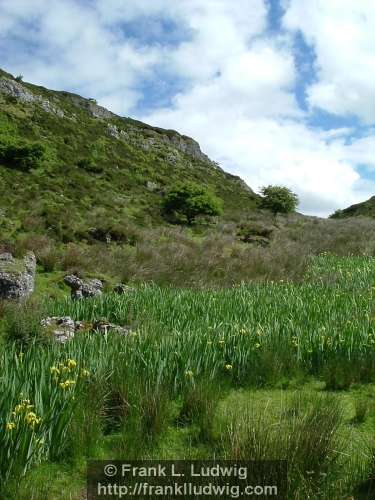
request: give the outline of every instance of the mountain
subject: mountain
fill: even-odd
[[[341,210],[337,210],[334,214],[331,215],[331,218],[345,218],[357,216],[375,217],[375,196],[372,196],[371,198],[363,202],[356,204],[354,204],[346,208]]]
[[[95,231],[99,236],[110,231],[120,239],[125,232],[127,224],[147,225],[164,224],[161,208],[162,195],[176,182],[188,180],[207,186],[223,200],[224,208],[223,218],[229,220],[255,208],[260,198],[238,177],[225,172],[205,155],[196,141],[175,131],[153,127],[135,120],[118,116],[97,104],[95,100],[62,91],[54,91],[27,83],[0,69],[0,231],[3,239],[25,232],[43,233],[62,241],[71,241],[88,238]]]

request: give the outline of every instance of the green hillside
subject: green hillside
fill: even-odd
[[[61,241],[78,241],[112,232],[115,239],[124,239],[128,223],[144,226],[163,224],[161,205],[163,194],[178,181],[194,181],[211,189],[224,203],[223,219],[228,220],[254,208],[260,198],[239,178],[227,173],[202,153],[197,142],[174,131],[152,127],[129,118],[122,118],[97,105],[95,101],[66,92],[53,91],[24,82],[0,69],[0,228],[2,239],[29,232],[44,234]]]
[[[375,217],[375,196],[373,196],[364,202],[358,203],[359,204],[354,204],[345,209],[336,211],[330,218],[346,218],[358,216]]]

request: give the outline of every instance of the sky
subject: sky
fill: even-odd
[[[57,90],[65,90],[96,99],[102,105],[120,115],[133,117],[156,126],[173,129],[196,139],[204,152],[228,171],[241,177],[256,191],[268,184],[285,185],[298,194],[302,213],[324,217],[339,209],[364,200],[375,194],[375,0],[52,0],[0,0],[0,67],[33,83]]]

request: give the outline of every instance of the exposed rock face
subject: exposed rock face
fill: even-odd
[[[207,156],[201,151],[199,143],[193,139],[186,136],[176,135],[169,137],[170,142],[180,151],[186,154],[191,156],[193,158],[198,160],[207,162],[207,161],[211,162]]]
[[[108,135],[117,139],[122,139],[126,140],[129,139],[127,132],[126,132],[115,125],[111,123],[108,123],[107,126],[107,131]]]
[[[177,132],[158,129],[153,130],[147,129],[138,129],[138,133],[143,135],[140,145],[146,151],[153,149],[165,148],[166,146],[170,149],[169,153],[171,156],[171,161],[172,163],[176,161],[178,157],[178,153],[186,154],[195,160],[202,161],[213,165],[213,162],[201,150],[198,142],[186,136],[178,134]]]
[[[0,78],[0,93],[6,94],[26,103],[37,103],[47,112],[53,113],[60,117],[64,117],[64,112],[57,106],[51,103],[48,99],[44,99],[44,98],[29,91],[25,86],[18,82],[10,79],[4,78]]]
[[[4,78],[0,78],[0,92],[11,96],[16,98],[23,102],[33,102],[36,100],[36,96],[28,90],[20,83],[13,80],[8,79]]]
[[[102,281],[97,279],[93,279],[85,281],[81,279],[75,275],[69,275],[64,278],[64,282],[71,288],[71,295],[73,299],[79,299],[98,296],[102,294],[103,285]]]
[[[115,117],[116,115],[105,108],[99,105],[95,102],[89,100],[88,105],[88,109],[91,114],[96,118],[106,119]]]
[[[0,255],[0,299],[13,300],[21,300],[27,298],[34,290],[35,276],[36,262],[35,255],[30,251],[24,258],[23,260],[15,260],[11,254],[7,253]]]

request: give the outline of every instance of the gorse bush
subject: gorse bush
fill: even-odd
[[[213,216],[222,214],[222,205],[221,200],[214,195],[209,189],[191,182],[185,183],[180,183],[170,189],[163,200],[163,207],[166,214],[172,217],[175,222],[182,223],[192,224],[197,216]]]

